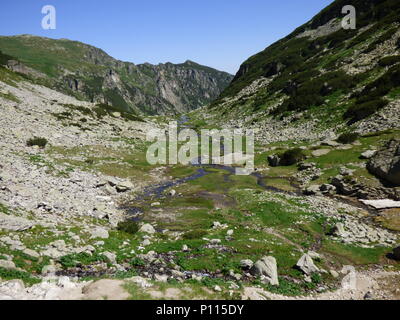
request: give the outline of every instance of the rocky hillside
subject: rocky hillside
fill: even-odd
[[[71,95],[83,100],[110,105],[124,111],[131,111],[148,114],[173,114],[185,112],[202,106],[214,100],[229,83],[233,78],[230,74],[200,65],[190,61],[180,64],[169,63],[156,65],[146,64],[137,65],[116,60],[100,49],[79,42],[63,39],[57,40],[26,35],[10,37],[0,37],[0,50],[10,58],[2,62],[12,70],[23,74],[39,83]]]
[[[253,122],[286,123],[304,128],[304,121],[312,128],[313,134],[330,129],[335,131],[348,130],[348,124],[356,131],[368,132],[392,128],[399,124],[400,49],[400,37],[399,24],[400,2],[391,0],[346,1],[337,0],[308,22],[286,37],[245,61],[231,84],[212,105],[212,110],[229,115],[234,121],[238,112],[248,125]],[[342,9],[345,5],[353,5],[357,11],[357,28],[353,30],[346,30],[341,27]],[[300,129],[298,134],[305,138],[309,135],[309,130]]]

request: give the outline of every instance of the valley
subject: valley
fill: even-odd
[[[67,300],[196,300],[201,299],[248,300],[400,300],[400,106],[399,95],[400,37],[398,15],[400,7],[396,1],[368,1],[361,13],[357,31],[337,29],[335,15],[344,2],[337,0],[308,23],[245,62],[235,77],[189,61],[181,65],[136,65],[115,60],[96,48],[67,40],[53,40],[30,36],[0,37],[0,299]],[[171,121],[178,121],[180,129],[253,129],[255,136],[255,170],[249,175],[235,175],[236,166],[189,164],[160,165],[148,163],[146,154],[151,142],[145,138],[154,128],[166,132]],[[54,51],[41,59],[43,43],[50,44]],[[118,96],[107,94],[109,88],[115,88]],[[58,52],[69,53],[62,60]]]

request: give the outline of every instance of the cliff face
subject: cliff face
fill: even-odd
[[[202,106],[217,98],[234,77],[229,74],[188,61],[182,64],[175,64],[169,63],[156,65],[146,64],[137,65],[112,58],[100,49],[78,42],[63,39],[57,40],[26,35],[11,37],[0,37],[0,50],[5,54],[11,56],[14,61],[7,63],[9,68],[35,79],[40,83],[68,94],[72,94],[78,98],[98,103],[105,103],[124,110],[147,114],[172,114],[189,111]]]

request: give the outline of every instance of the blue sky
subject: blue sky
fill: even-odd
[[[333,1],[329,0],[120,0],[107,1],[103,0],[1,0],[0,9],[0,35],[31,34],[53,38],[66,38],[90,44],[102,49],[115,58],[136,63],[148,62],[153,64],[169,62],[180,63],[187,59],[235,74],[241,63],[254,54],[262,50],[270,44],[283,37],[308,20]],[[57,30],[42,30],[41,23],[43,16],[41,10],[44,5],[54,5],[57,11]]]

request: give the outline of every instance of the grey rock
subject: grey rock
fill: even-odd
[[[309,195],[319,195],[321,194],[320,190],[320,186],[318,185],[312,185],[308,187],[304,190],[304,194]]]
[[[135,188],[135,187],[132,182],[128,181],[125,181],[118,183],[116,186],[117,191],[120,192],[126,192]]]
[[[33,227],[34,223],[30,221],[23,218],[17,217],[12,216],[1,213],[0,214],[0,229],[12,231],[24,231],[29,229]]]
[[[271,256],[267,256],[256,262],[252,268],[250,269],[250,273],[254,276],[264,276],[268,283],[272,285],[279,285],[277,266],[277,263],[275,258]]]
[[[360,200],[360,202],[361,202],[372,207],[376,209],[383,209],[400,208],[400,201],[396,201],[388,199],[383,199],[381,200]]]
[[[149,239],[145,239],[141,244],[141,245],[146,246],[150,245],[151,243]]]
[[[340,170],[340,175],[343,176],[353,176],[354,172],[354,170],[349,169],[345,167],[342,167]]]
[[[154,278],[155,281],[164,283],[168,282],[168,276],[166,275],[162,275],[156,274],[155,273]]]
[[[335,186],[331,184],[323,184],[322,186],[321,184],[320,191],[325,194],[329,193],[330,194],[334,194],[336,191],[337,190]]]
[[[103,252],[102,255],[104,255],[111,263],[115,264],[116,262],[116,254],[109,252]]]
[[[148,233],[148,234],[152,234],[156,233],[156,231],[152,225],[148,224],[144,224],[139,230],[139,232]]]
[[[42,275],[55,274],[58,270],[58,268],[54,265],[48,265],[43,267],[41,273]]]
[[[31,257],[38,258],[40,257],[40,254],[33,250],[29,249],[25,249],[24,251],[23,249],[23,253]]]
[[[109,234],[107,230],[103,228],[99,227],[95,228],[95,229],[90,231],[91,235],[91,238],[94,239],[98,238],[103,239],[107,239],[109,238]]]
[[[396,186],[400,186],[400,139],[393,139],[386,144],[384,148],[378,151],[375,156],[370,159],[367,165],[367,169],[373,174],[379,178],[391,183]]]
[[[245,260],[241,260],[240,263],[241,268],[245,269],[249,269],[253,267],[254,263],[252,260],[247,259]]]
[[[298,169],[301,171],[309,170],[315,168],[315,163],[301,163],[298,165]]]
[[[340,145],[339,143],[333,140],[326,140],[320,143],[322,144],[320,145],[325,146],[336,147]]]
[[[313,151],[312,154],[313,157],[320,157],[328,154],[332,151],[329,149],[320,149]]]
[[[4,260],[0,260],[0,266],[1,268],[10,269],[10,270],[12,269],[16,269],[16,267],[13,261]]]
[[[339,273],[338,272],[334,270],[331,270],[329,271],[333,278],[337,279],[339,277]]]
[[[363,159],[370,159],[374,157],[376,155],[377,151],[378,150],[370,150],[366,151],[362,153],[360,158]]]
[[[319,271],[319,270],[315,264],[314,264],[313,260],[309,254],[304,254],[297,263],[296,266],[303,272],[307,275],[310,275]]]

